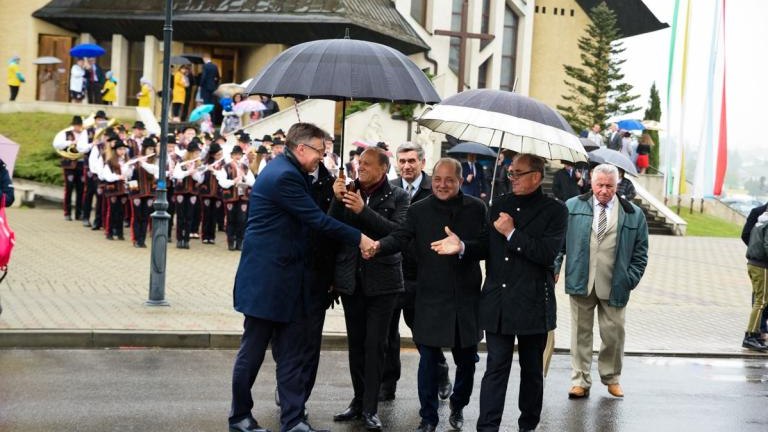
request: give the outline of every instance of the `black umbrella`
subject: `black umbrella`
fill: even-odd
[[[474,154],[487,157],[496,158],[497,154],[492,149],[485,145],[479,143],[473,142],[465,142],[456,145],[447,151],[448,154]]]
[[[623,170],[628,174],[637,177],[638,175],[635,165],[630,158],[618,151],[606,148],[599,148],[599,149],[589,152],[589,161],[601,164],[605,163],[608,164],[613,165]]]
[[[195,55],[191,55],[181,54],[183,55],[172,56],[169,62],[173,65],[196,64],[204,64],[202,57]]]
[[[595,143],[595,142],[587,138],[579,138],[579,139],[583,146],[586,151],[589,152],[597,149],[601,147],[600,146],[596,144]]]
[[[427,76],[406,56],[393,48],[372,42],[344,38],[312,41],[293,46],[276,57],[255,77],[246,90],[246,94],[253,94],[299,98],[313,98],[343,101],[342,113],[348,99],[374,102],[385,101],[400,103],[438,103],[440,98]],[[342,121],[342,144],[344,131],[344,121]]]

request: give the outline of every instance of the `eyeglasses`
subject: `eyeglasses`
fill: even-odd
[[[300,144],[305,147],[307,147],[313,150],[318,153],[321,157],[324,157],[325,153],[325,149],[321,150],[318,149],[313,147],[308,144],[304,143]]]
[[[521,178],[521,177],[531,173],[538,172],[534,170],[528,170],[530,171],[520,172],[507,172],[507,177],[511,179],[516,179],[514,180]]]

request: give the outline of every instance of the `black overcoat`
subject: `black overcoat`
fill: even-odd
[[[480,251],[474,243],[467,244],[465,255],[486,257],[486,276],[480,302],[481,328],[491,333],[524,335],[545,333],[556,327],[556,301],[554,291],[553,263],[562,246],[566,232],[568,212],[566,206],[555,199],[544,196],[540,188],[536,192],[525,196],[507,195],[495,198],[489,213],[490,227],[487,240],[479,245]],[[492,227],[492,222],[496,220],[500,212],[506,212],[514,219],[515,230],[509,241]]]
[[[467,247],[485,237],[487,226],[486,206],[481,200],[461,193],[449,201],[442,201],[434,196],[430,196],[412,205],[407,214],[405,223],[390,236],[380,240],[381,246],[380,255],[407,247],[412,239],[418,263],[418,282],[416,291],[413,334],[415,343],[435,347],[455,347],[457,328],[461,349],[476,344],[483,338],[479,323],[479,305],[482,276],[479,261],[468,256],[441,256],[431,250],[430,244],[446,237],[444,227],[448,227],[464,241]]]

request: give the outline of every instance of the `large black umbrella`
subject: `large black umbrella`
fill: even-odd
[[[476,154],[476,155],[494,158],[498,155],[489,147],[485,145],[479,143],[473,142],[465,142],[456,145],[447,151],[446,153],[451,154]]]
[[[344,38],[312,41],[293,46],[276,57],[254,78],[246,90],[247,94],[304,98],[328,99],[337,101],[360,100],[373,102],[386,101],[400,103],[421,103],[430,104],[439,102],[440,98],[427,76],[406,56],[393,48],[372,42]],[[342,144],[345,124],[342,120]]]
[[[623,170],[628,174],[637,177],[638,175],[635,165],[630,158],[618,151],[602,147],[593,151],[589,152],[589,161],[600,164],[606,163],[607,164],[613,165]]]
[[[181,54],[183,55],[172,56],[169,62],[173,65],[196,64],[203,64],[204,62],[201,56],[195,55]]]

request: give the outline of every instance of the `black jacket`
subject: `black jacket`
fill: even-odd
[[[553,180],[553,188],[552,186],[553,195],[560,201],[564,202],[573,197],[582,194],[581,190],[578,184],[578,180],[573,176],[569,174],[566,168],[563,168],[555,173]],[[575,174],[575,167],[572,172]]]
[[[749,246],[750,234],[756,223],[759,216],[766,211],[766,208],[768,208],[768,204],[764,204],[764,205],[753,208],[748,216],[745,224],[742,231],[741,238],[745,245]]]
[[[414,247],[412,245],[403,251],[403,275],[405,280],[414,281],[417,279],[417,261]],[[422,180],[418,189],[413,196],[410,201],[412,205],[432,195],[431,178],[426,173],[422,172]],[[402,188],[402,177],[399,177],[390,181],[390,186]]]
[[[329,297],[328,292],[333,282],[335,262],[335,256],[340,246],[336,241],[316,231],[311,231],[309,245],[310,251],[307,262],[311,269],[312,281],[310,285],[309,298],[314,306],[324,309],[328,306]],[[335,179],[324,165],[320,163],[317,181],[310,185],[310,192],[315,202],[322,211],[327,212],[333,199],[333,183]]]
[[[356,289],[362,289],[365,296],[372,296],[404,292],[404,285],[401,265],[402,261],[402,253],[386,256],[377,256],[369,260],[363,259],[358,248],[353,246],[343,246],[336,256],[335,290],[345,294],[353,294]],[[343,203],[333,198],[329,214],[333,217],[353,227],[357,228],[373,240],[378,240],[388,235],[404,222],[409,203],[409,196],[403,189],[391,187],[386,181],[371,195],[360,215],[346,209]]]
[[[486,276],[480,303],[481,328],[489,332],[503,334],[541,334],[556,328],[556,305],[553,268],[555,259],[562,247],[566,232],[568,212],[564,204],[545,196],[540,188],[535,192],[525,196],[507,195],[497,198],[490,209],[489,220],[495,221],[501,211],[506,212],[514,219],[515,230],[509,241],[489,224],[488,236],[477,246],[472,243],[466,244],[465,257],[486,259]]]
[[[0,159],[0,194],[5,197],[5,204],[8,208],[13,204],[15,199],[14,192],[14,188],[12,180],[8,171],[5,163]]]
[[[463,348],[477,344],[482,338],[479,314],[480,293],[482,277],[479,259],[466,256],[443,256],[432,251],[430,246],[432,242],[445,238],[444,227],[448,227],[461,238],[467,246],[487,236],[487,225],[486,206],[480,199],[459,193],[457,197],[443,202],[433,195],[409,207],[405,223],[390,235],[381,240],[381,255],[402,249],[413,243],[419,264],[418,281],[415,297],[415,308],[413,334],[415,343],[435,347],[456,347],[456,329],[459,331],[459,347]]]

